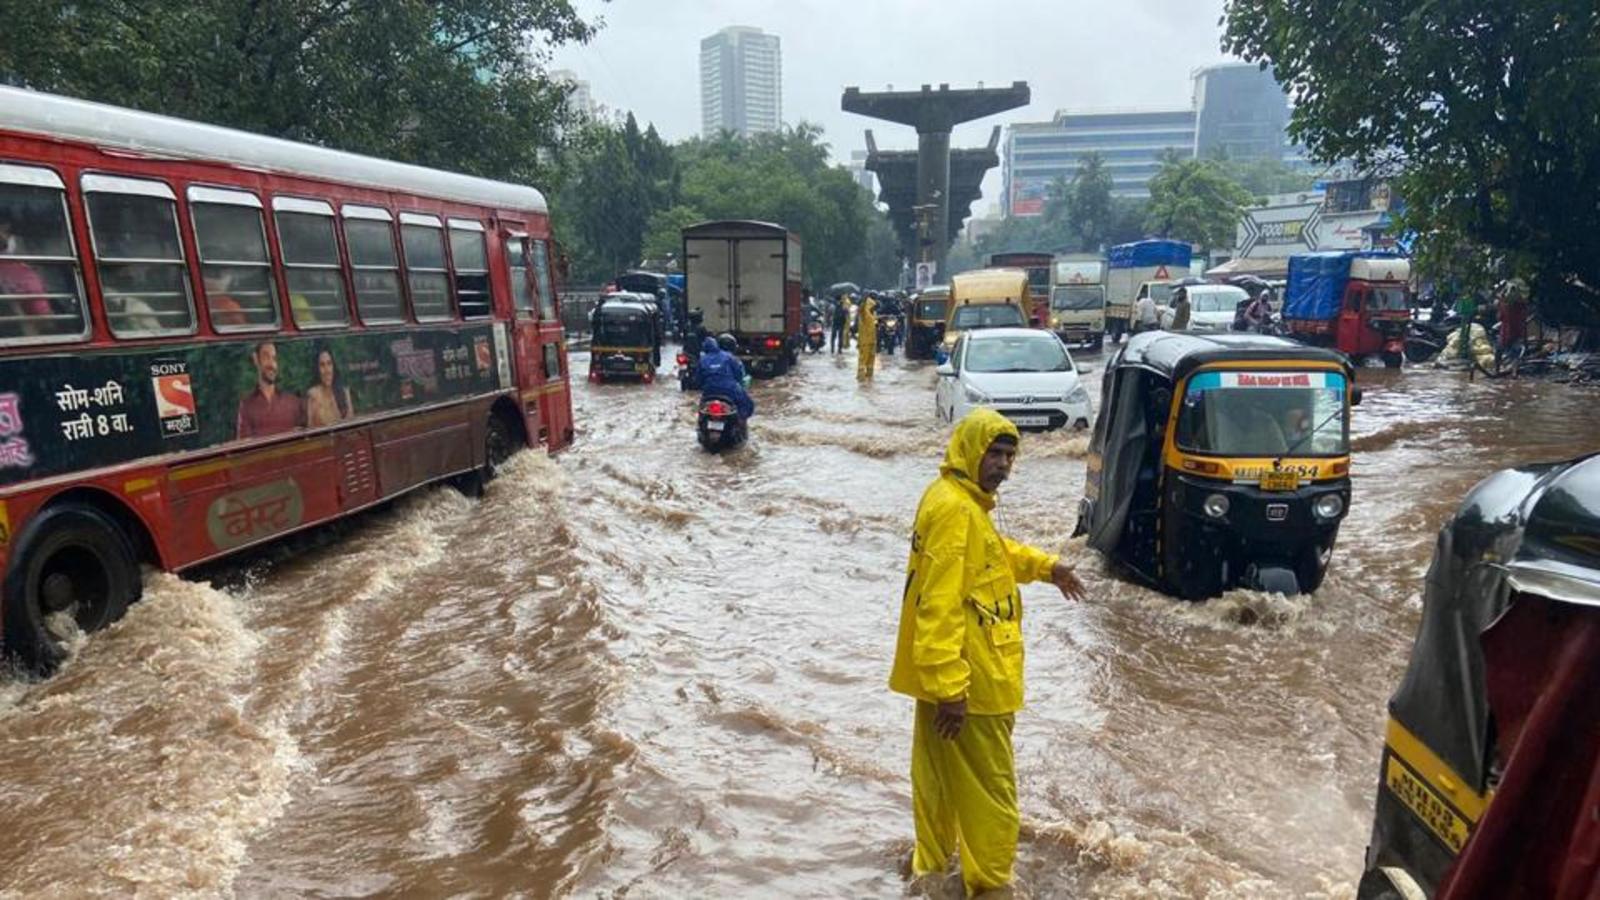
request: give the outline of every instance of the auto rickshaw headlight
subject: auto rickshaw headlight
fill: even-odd
[[[1334,493],[1330,493],[1317,498],[1313,505],[1313,510],[1318,517],[1325,519],[1334,519],[1343,512],[1344,504],[1341,495]]]
[[[1230,502],[1227,496],[1219,493],[1215,493],[1206,497],[1203,503],[1203,510],[1208,517],[1220,519],[1227,515],[1230,507]]]

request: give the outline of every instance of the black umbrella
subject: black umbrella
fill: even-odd
[[[832,285],[828,290],[828,295],[832,297],[837,298],[845,294],[860,295],[861,291],[860,287],[854,283],[846,282],[840,282]]]

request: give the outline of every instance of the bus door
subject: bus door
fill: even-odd
[[[507,279],[513,294],[513,314],[510,326],[510,352],[512,379],[527,433],[536,443],[543,427],[541,395],[544,383],[540,346],[537,289],[529,254],[530,242],[521,222],[505,222],[512,230],[505,235],[504,241],[507,264]]]
[[[564,339],[564,329],[552,274],[552,243],[549,239],[529,237],[525,258],[534,289],[537,317],[535,329],[537,357],[529,371],[531,381],[538,384],[538,413],[541,432],[529,432],[541,435],[550,451],[554,452],[570,444],[574,434],[568,361]]]

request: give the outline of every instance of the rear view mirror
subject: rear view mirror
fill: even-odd
[[[1361,404],[1363,395],[1363,391],[1361,387],[1357,386],[1352,388],[1350,401],[1352,406],[1357,406]]]
[[[950,363],[946,362],[936,366],[936,372],[939,377],[953,377],[957,374],[954,368]]]

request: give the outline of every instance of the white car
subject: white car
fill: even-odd
[[[1052,332],[1028,328],[991,328],[963,333],[957,342],[948,361],[937,368],[936,411],[942,421],[956,422],[977,406],[992,408],[1024,430],[1048,430],[1065,427],[1087,429],[1094,418],[1092,402],[1066,347]]]
[[[1191,303],[1190,323],[1187,330],[1193,332],[1226,332],[1231,331],[1238,305],[1248,301],[1249,295],[1244,289],[1232,285],[1206,284],[1187,286],[1186,291]],[[1162,328],[1170,328],[1174,313],[1170,305],[1160,311]]]

